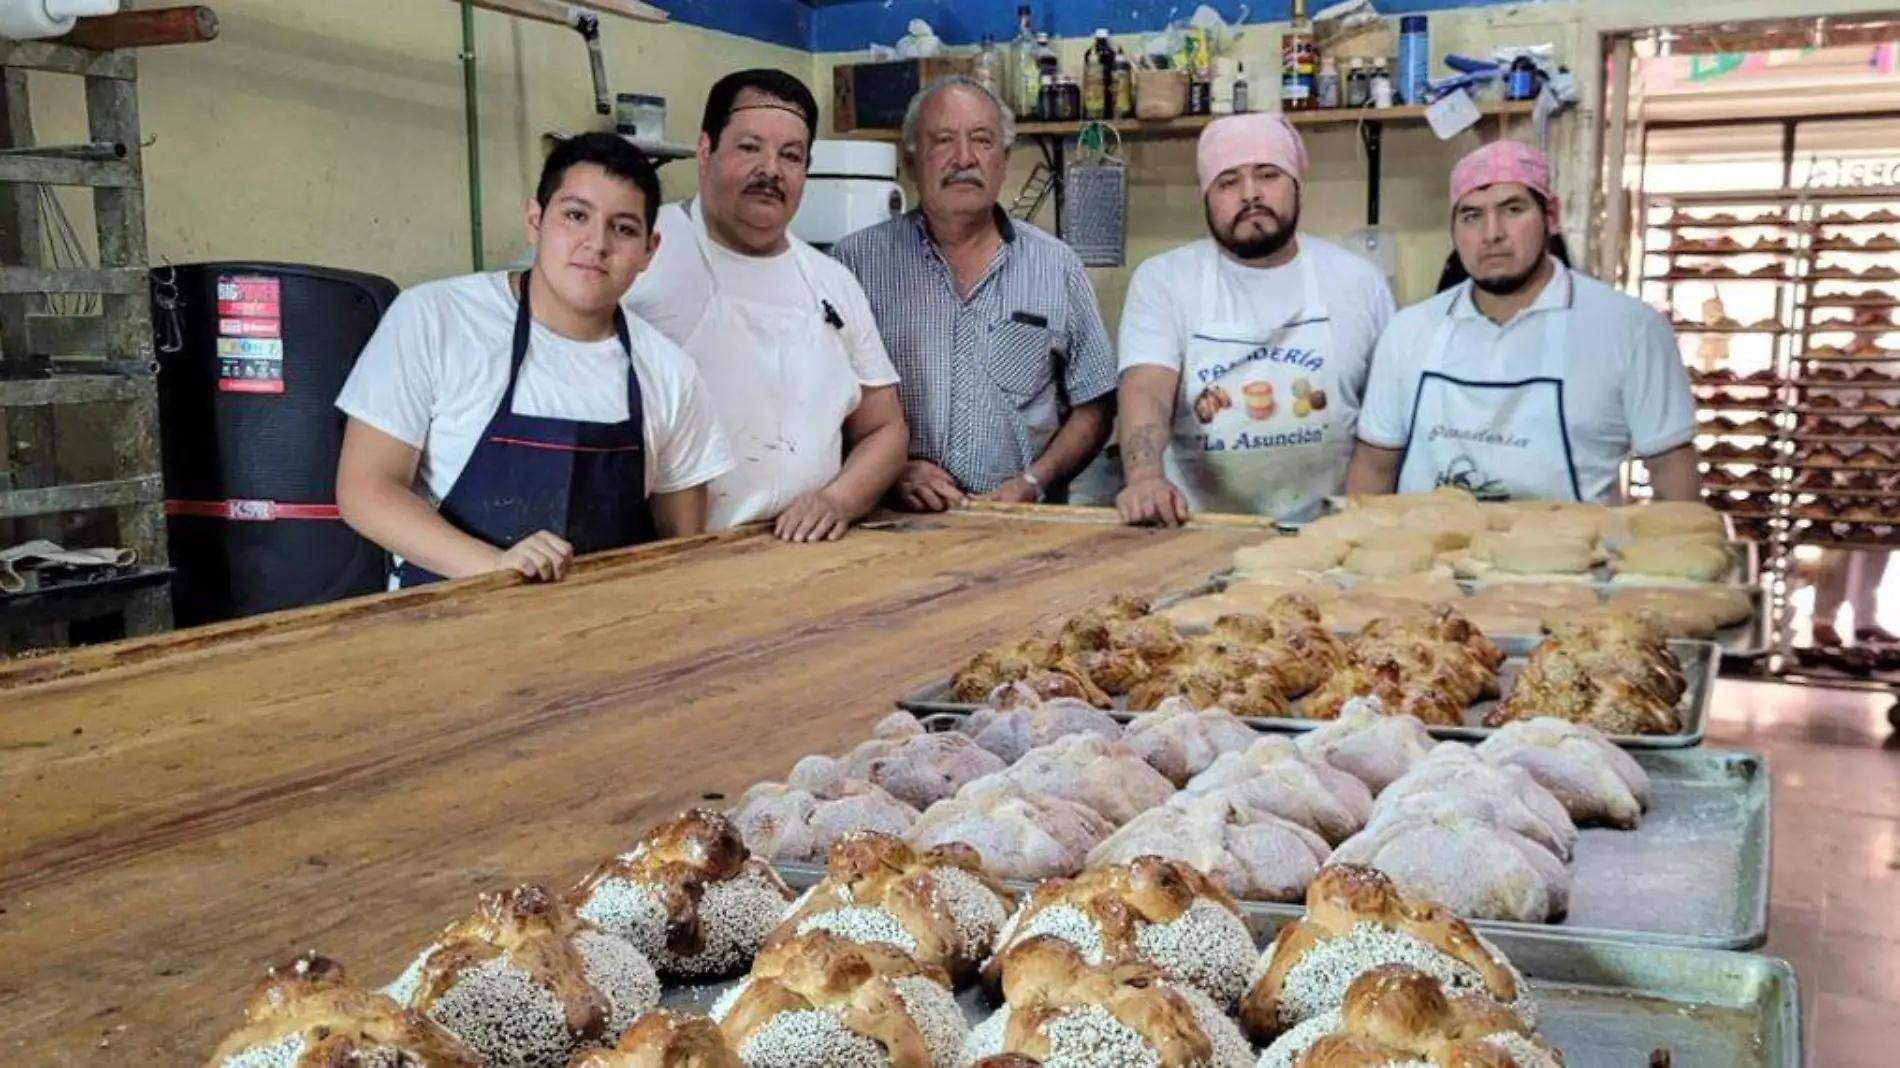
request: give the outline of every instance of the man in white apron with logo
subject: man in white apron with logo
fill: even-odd
[[[1619,500],[1621,464],[1633,456],[1643,459],[1659,499],[1698,500],[1700,491],[1693,394],[1675,337],[1665,320],[1649,307],[1563,265],[1546,251],[1559,222],[1548,159],[1529,145],[1505,140],[1478,150],[1459,163],[1452,176],[1453,239],[1470,280],[1399,314],[1380,338],[1347,484],[1348,493],[1418,493],[1449,485],[1488,499]]]
[[[1372,350],[1394,308],[1389,289],[1375,265],[1337,245],[1297,230],[1306,152],[1297,132],[1277,113],[1218,119],[1203,133],[1196,161],[1211,237],[1144,261],[1131,282],[1121,322],[1120,442],[1126,484],[1117,501],[1125,522],[1175,525],[1195,512],[1256,514],[1297,522],[1312,517],[1325,497],[1341,490]]]
[[[701,193],[691,201],[662,208],[656,228],[662,242],[654,268],[630,289],[625,304],[682,346],[693,357],[713,399],[738,466],[711,486],[708,527],[715,530],[771,519],[778,537],[796,541],[834,540],[877,505],[908,458],[908,434],[895,390],[897,380],[863,291],[850,271],[786,232],[801,200],[818,106],[805,85],[782,71],[742,71],[719,81],[709,95],[698,148]]]

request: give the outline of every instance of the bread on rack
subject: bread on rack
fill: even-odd
[[[1109,714],[1082,701],[1061,698],[1045,700],[1026,692],[1018,693],[1010,708],[1003,710],[988,706],[977,710],[959,724],[958,730],[970,736],[979,747],[989,751],[1007,763],[1015,762],[1032,749],[1070,734],[1093,734],[1111,742],[1122,737],[1123,729]]]
[[[1050,744],[1032,750],[999,774],[1029,792],[1087,805],[1118,827],[1144,810],[1163,803],[1175,792],[1174,784],[1148,764],[1139,753],[1122,741],[1107,741],[1090,733],[1064,736]]]
[[[1358,976],[1347,990],[1340,1009],[1309,1020],[1285,1034],[1263,1053],[1258,1068],[1399,1068],[1414,1065],[1479,1068],[1563,1068],[1563,1058],[1516,1015],[1482,994],[1449,994],[1437,979],[1402,963],[1374,968]]]
[[[1621,584],[1692,583],[1714,583],[1723,580],[1733,568],[1734,560],[1725,542],[1712,542],[1697,534],[1675,536],[1641,537],[1619,543],[1612,551],[1609,564],[1613,582]]]
[[[1510,723],[1475,747],[1474,754],[1493,766],[1521,768],[1556,798],[1576,824],[1604,824],[1623,829],[1637,828],[1649,802],[1650,779],[1635,759],[1590,727],[1550,717]]]
[[[965,783],[1002,770],[1006,765],[1001,758],[977,745],[968,735],[958,732],[925,732],[912,716],[900,712],[891,718],[908,720],[915,733],[877,737],[864,741],[840,758],[813,756],[804,758],[795,767],[789,782],[798,787],[842,781],[860,781],[877,785],[897,799],[920,810],[954,793]]]
[[[1594,540],[1564,532],[1547,532],[1537,525],[1527,525],[1509,532],[1487,534],[1475,539],[1467,551],[1453,558],[1454,569],[1460,577],[1495,582],[1584,582],[1590,580],[1599,557]]]
[[[1411,714],[1428,725],[1462,726],[1465,709],[1480,697],[1496,692],[1496,668],[1505,659],[1500,651],[1449,604],[1433,608],[1429,616],[1371,621],[1348,645],[1349,661],[1299,706],[1299,715],[1311,719],[1335,719],[1348,701],[1356,697],[1377,697],[1387,714]]]
[[[1355,603],[1368,599],[1409,602],[1429,606],[1460,601],[1465,594],[1454,577],[1441,571],[1382,579],[1368,579],[1357,582],[1341,595],[1343,601]],[[1324,616],[1328,606],[1321,605],[1321,611]]]
[[[1150,714],[1137,718],[1128,725],[1122,740],[1147,763],[1178,787],[1208,768],[1222,753],[1243,751],[1259,740],[1258,732],[1223,709],[1215,708],[1197,710],[1180,701],[1168,700]]]
[[[1031,792],[1014,781],[995,774],[966,785],[958,794],[927,809],[906,837],[914,849],[925,850],[953,843],[966,844],[977,851],[988,871],[998,878],[1030,881],[1075,874],[1083,869],[1089,852],[1115,829],[1111,823],[1088,805]]]
[[[840,782],[831,788],[829,796],[777,782],[763,782],[750,787],[728,814],[751,853],[775,862],[801,864],[823,863],[835,841],[852,831],[870,831],[902,836],[921,816],[917,809],[892,797],[880,787],[860,782]]]
[[[369,991],[353,982],[339,963],[312,951],[281,967],[273,967],[253,989],[244,1006],[244,1025],[227,1036],[212,1054],[206,1068],[252,1068],[256,1066],[319,1068],[342,1064],[416,1064],[439,1068],[478,1068],[482,1063],[476,1052],[435,1021],[396,1002],[385,994]]]
[[[1223,753],[1208,769],[1187,783],[1182,792],[1187,798],[1219,794],[1304,827],[1331,843],[1338,843],[1364,827],[1374,804],[1369,789],[1359,780],[1302,751],[1291,738],[1276,735],[1263,737],[1243,752]]]
[[[1254,1053],[1235,1023],[1202,991],[1175,981],[1153,965],[1116,960],[1095,961],[1063,939],[1035,936],[1014,947],[1000,963],[1004,1006],[973,1030],[963,1051],[965,1062],[983,1068],[1107,1068],[1111,1065],[1149,1068],[1253,1068]]]
[[[652,965],[635,945],[584,920],[540,886],[526,886],[483,895],[474,914],[447,927],[384,992],[395,1001],[436,1021],[473,1050],[484,1064],[563,1065],[572,1054],[588,1047],[613,1044],[633,1021],[657,1005],[661,988]]]
[[[1295,902],[1332,849],[1324,839],[1310,830],[1250,804],[1234,791],[1215,791],[1205,795],[1179,795],[1163,806],[1143,813],[1109,837],[1089,855],[1090,866],[1130,863],[1146,855],[1183,862],[1211,877],[1233,896],[1246,901]]]
[[[958,1068],[969,1027],[942,970],[885,946],[857,944],[820,930],[775,943],[760,954],[748,976],[715,1002],[710,1015],[745,1065],[866,1066],[870,1068]]]
[[[1376,698],[1356,698],[1346,703],[1337,719],[1297,738],[1298,749],[1363,782],[1375,797],[1426,757],[1437,744],[1420,720],[1408,715],[1385,715]]]
[[[1357,544],[1345,558],[1341,566],[1344,572],[1352,576],[1376,578],[1418,574],[1431,571],[1437,564],[1437,551],[1431,544],[1414,542],[1373,546]]]
[[[1338,567],[1351,546],[1333,539],[1302,537],[1276,538],[1257,545],[1244,547],[1235,551],[1232,560],[1235,573],[1241,576],[1279,574],[1289,572],[1315,574]]]
[[[1400,817],[1427,818],[1462,809],[1463,802],[1485,801],[1500,824],[1540,845],[1560,860],[1569,860],[1579,834],[1562,802],[1523,768],[1487,764],[1468,746],[1458,743],[1441,743],[1380,795],[1371,818],[1372,824]]]
[[[742,972],[795,896],[766,860],[750,853],[736,825],[721,813],[696,808],[654,828],[630,851],[601,864],[566,896],[580,918],[633,943],[666,975],[687,979],[721,977]]]
[[[1602,605],[1607,609],[1624,612],[1648,612],[1659,621],[1670,637],[1689,639],[1711,639],[1721,630],[1748,622],[1755,614],[1754,602],[1746,590],[1725,584],[1693,589],[1642,587],[1623,588],[1612,591]]]
[[[1492,800],[1447,793],[1402,806],[1397,804],[1375,815],[1368,828],[1336,849],[1329,863],[1362,865],[1384,871],[1407,897],[1438,901],[1466,919],[1537,923],[1558,922],[1567,911],[1570,876],[1562,860],[1542,845],[1510,828]]]
[[[636,1021],[611,1050],[596,1049],[582,1053],[569,1062],[567,1068],[744,1068],[744,1064],[726,1040],[718,1025],[708,1018],[655,1009]]]
[[[981,703],[1000,687],[1020,681],[1040,697],[1074,697],[1099,707],[1109,707],[1111,697],[1094,682],[1083,659],[1176,640],[1167,621],[1153,616],[1147,601],[1119,595],[1106,603],[1071,616],[1056,628],[980,652],[953,675],[952,690],[958,701]]]
[[[1676,734],[1684,728],[1676,706],[1686,688],[1680,664],[1666,644],[1666,628],[1652,615],[1611,610],[1548,621],[1548,638],[1533,650],[1504,700],[1486,716],[1486,725],[1496,727],[1517,720],[1549,716],[1590,725],[1607,734]]]
[[[999,940],[997,955],[984,967],[984,981],[994,990],[1011,949],[1042,934],[1071,943],[1093,964],[1143,962],[1159,967],[1170,979],[1203,991],[1224,1009],[1231,1007],[1243,991],[1255,953],[1248,928],[1231,896],[1210,877],[1181,862],[1146,855],[1130,862],[1090,868],[1073,879],[1052,879],[1042,882],[1009,920]]]
[[[984,870],[980,856],[972,847],[957,843],[918,852],[896,837],[864,832],[843,838],[831,849],[825,877],[796,901],[767,945],[822,929],[852,942],[890,945],[924,963],[935,965],[957,982],[973,978],[977,967],[988,958],[1013,903],[1009,892]]]
[[[1404,895],[1385,873],[1358,865],[1335,863],[1323,868],[1305,891],[1306,915],[1282,927],[1255,967],[1252,984],[1240,1004],[1240,1021],[1248,1035],[1264,1045],[1293,1027],[1341,1008],[1355,979],[1380,966],[1397,964],[1413,967],[1442,983],[1450,994],[1483,996],[1506,1008],[1529,1025],[1537,1022],[1537,1004],[1524,978],[1503,954],[1442,905]]]

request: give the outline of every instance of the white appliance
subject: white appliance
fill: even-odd
[[[905,194],[897,182],[898,152],[896,144],[862,141],[820,140],[813,145],[802,203],[789,228],[795,236],[823,250],[850,233],[900,215],[908,208]]]

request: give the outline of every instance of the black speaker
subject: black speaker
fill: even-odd
[[[339,520],[333,490],[345,419],[333,405],[356,360],[400,289],[389,279],[348,271],[285,264],[229,262],[185,265],[153,271],[153,316],[158,355],[161,434],[176,622],[188,626],[327,602],[386,589],[387,555]]]

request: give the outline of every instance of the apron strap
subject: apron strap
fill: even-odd
[[[504,392],[493,419],[513,411],[519,375],[529,348],[533,321],[530,292],[531,269],[523,271],[520,277],[516,317],[511,345],[509,372]],[[638,384],[634,366],[629,324],[623,308],[616,302],[613,320],[615,334],[629,360],[630,396],[637,396]],[[630,412],[631,416],[637,417],[639,412]]]

